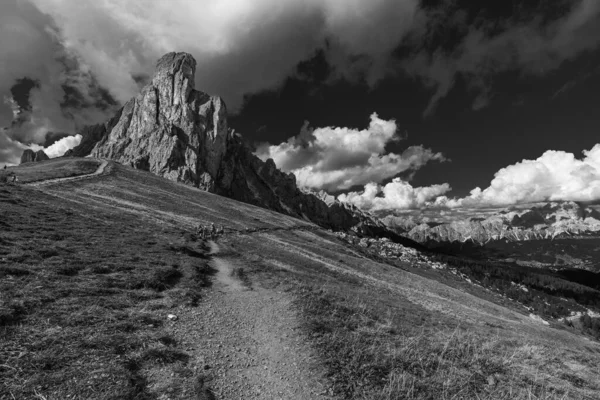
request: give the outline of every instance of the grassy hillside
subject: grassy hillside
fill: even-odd
[[[56,158],[44,161],[27,163],[17,166],[8,168],[4,170],[0,170],[0,176],[10,174],[16,174],[20,183],[28,183],[50,179],[64,178],[94,173],[100,165],[101,161],[94,159],[88,159],[80,158],[76,159],[68,158]]]
[[[213,195],[112,163],[104,175],[80,181],[51,184],[39,189],[22,186],[0,186],[0,398],[92,399],[195,398],[196,357],[175,340],[167,316],[172,310],[203,309],[203,295],[210,291],[211,273],[205,243],[192,233],[197,224],[224,224],[226,234],[218,240],[224,258],[241,267],[235,273],[248,285],[292,296],[301,322],[303,338],[319,353],[319,363],[325,367],[333,399],[597,399],[600,392],[600,345],[561,326],[544,326],[516,308],[506,307],[484,288],[462,289],[434,271],[419,275],[371,258],[310,223]],[[153,392],[148,384],[149,372],[158,365],[178,379],[170,394]]]

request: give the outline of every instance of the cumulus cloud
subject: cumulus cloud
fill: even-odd
[[[352,192],[338,196],[338,200],[355,205],[362,209],[372,211],[410,209],[422,208],[431,204],[435,199],[451,190],[450,185],[446,183],[424,187],[415,187],[399,178],[395,178],[390,182],[383,186],[373,183],[366,184],[363,192]]]
[[[527,76],[540,76],[557,69],[567,60],[571,60],[585,52],[597,48],[600,44],[600,3],[596,0],[570,1],[571,9],[555,19],[544,18],[549,11],[537,9],[528,19],[521,14],[506,20],[494,20],[479,18],[469,25],[463,10],[445,6],[427,12],[421,29],[412,33],[412,44],[422,48],[399,65],[410,74],[420,77],[435,92],[423,114],[427,116],[434,112],[439,101],[448,94],[461,76],[475,94],[473,109],[483,108],[490,102],[494,75],[505,71],[515,71]],[[427,46],[436,35],[448,35],[448,31],[463,38],[449,50],[440,46]],[[557,2],[553,7],[564,8],[564,2]]]
[[[445,157],[421,146],[410,146],[402,154],[386,153],[385,148],[387,144],[400,140],[400,136],[396,134],[397,126],[394,120],[383,120],[373,113],[368,128],[362,130],[348,127],[328,127],[311,129],[306,122],[298,136],[290,138],[287,142],[276,145],[265,144],[259,147],[256,154],[263,160],[272,158],[280,169],[294,173],[300,186],[333,191],[348,189],[357,185],[364,185],[370,182],[379,182],[407,171],[415,171],[431,160],[446,161]]]
[[[77,135],[65,137],[56,141],[51,145],[47,147],[40,146],[34,144],[28,147],[35,151],[43,150],[49,158],[61,157],[69,150],[80,144],[82,136],[78,134]]]
[[[414,188],[408,183],[397,178],[383,187],[372,183],[365,186],[364,192],[352,192],[338,196],[339,200],[351,203],[368,210],[439,209],[481,209],[547,201],[575,201],[588,202],[600,200],[600,144],[596,144],[592,149],[583,151],[583,156],[580,160],[571,152],[548,150],[535,160],[525,160],[501,169],[495,175],[488,188],[482,189],[478,187],[472,190],[469,195],[463,198],[450,198],[444,195],[452,189],[448,184]]]
[[[576,201],[591,201],[600,199],[600,144],[596,144],[591,150],[584,150],[582,159],[576,158],[574,154],[562,151],[549,150],[535,160],[526,160],[503,168],[497,172],[489,187],[485,189],[475,188],[470,195],[461,200],[460,205],[464,206],[499,205],[507,205],[530,202],[567,200]]]

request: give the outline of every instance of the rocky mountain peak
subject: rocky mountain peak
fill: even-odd
[[[196,61],[189,53],[177,53],[173,52],[165,55],[158,60],[152,81],[152,85],[157,89],[157,94],[160,104],[163,108],[168,107],[175,107],[186,104],[190,98],[190,94],[195,91],[195,79]]]
[[[110,159],[139,169],[143,169],[168,179],[189,184],[208,191],[312,221],[322,226],[339,230],[360,227],[360,232],[385,233],[385,227],[375,218],[354,208],[307,193],[303,193],[297,186],[295,176],[280,171],[272,160],[261,161],[244,142],[241,136],[228,130],[226,105],[221,98],[209,95],[195,89],[195,78],[196,62],[190,54],[173,52],[165,55],[158,60],[154,76],[150,84],[143,88],[139,95],[127,102],[115,117],[103,124],[88,128],[83,133],[82,143],[69,154],[79,156],[91,155],[98,158]]]
[[[228,136],[226,107],[222,99],[194,89],[196,61],[189,53],[168,53],[157,62],[155,74],[150,84],[143,88],[139,95],[126,103],[120,113],[118,120],[110,122],[110,126],[106,126],[103,138],[97,142],[91,153],[95,157],[112,159],[139,169],[144,169],[167,178],[191,184],[206,190],[215,191],[220,167],[226,150]]]

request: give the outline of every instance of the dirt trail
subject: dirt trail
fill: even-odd
[[[102,162],[101,164],[95,172],[89,174],[79,175],[71,177],[57,178],[38,181],[27,183],[25,185],[37,187],[44,185],[52,184],[57,183],[68,181],[75,181],[85,179],[99,175],[103,174],[107,165],[108,165],[108,160],[101,160]]]
[[[259,286],[249,288],[232,274],[235,269],[241,267],[226,258],[219,257],[219,246],[211,241],[211,266],[217,270],[214,284],[198,308],[183,314],[173,326],[173,333],[198,364],[196,368],[206,376],[206,384],[218,399],[284,399],[288,400],[331,399],[320,375],[315,355],[300,333],[298,321],[292,307],[290,296],[284,293],[266,289]]]

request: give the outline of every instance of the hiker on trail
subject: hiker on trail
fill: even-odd
[[[224,226],[222,225],[221,224],[217,231],[217,234],[221,234],[220,235],[224,234]]]
[[[12,177],[12,182],[15,183],[16,183],[17,179],[17,175],[15,174],[13,174]]]
[[[210,233],[211,239],[214,239],[216,235],[216,228],[214,224],[215,223],[211,223],[210,229]]]

